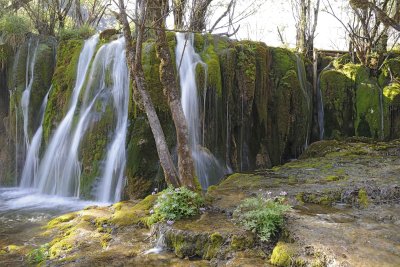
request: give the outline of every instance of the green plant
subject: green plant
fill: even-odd
[[[0,43],[3,42],[9,45],[14,49],[25,40],[26,35],[31,29],[29,21],[26,17],[19,16],[17,15],[7,14],[0,19]]]
[[[156,222],[161,221],[166,221],[171,224],[175,221],[183,218],[187,218],[199,214],[200,208],[204,203],[203,199],[198,193],[191,191],[185,187],[178,188],[174,188],[170,186],[162,192],[158,198],[156,203],[154,207],[150,212],[152,214],[149,220],[150,225]]]
[[[95,29],[89,25],[87,25],[85,24],[78,28],[67,28],[60,30],[59,34],[59,38],[60,40],[79,39],[87,39],[95,33]]]
[[[29,252],[27,256],[28,258],[28,262],[31,264],[37,264],[43,261],[47,258],[49,254],[48,252],[49,246],[48,244],[45,244],[36,249],[34,249],[30,252]]]
[[[269,241],[272,236],[281,228],[284,223],[284,213],[289,210],[291,207],[285,204],[283,194],[281,196],[273,198],[260,196],[246,199],[237,207],[233,214],[234,221],[246,229],[251,231],[257,234],[261,241]]]

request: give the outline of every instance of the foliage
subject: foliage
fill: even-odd
[[[25,40],[25,36],[30,30],[30,24],[27,18],[20,16],[11,14],[7,14],[0,19],[0,28],[1,40],[12,47],[15,48],[21,43]]]
[[[48,256],[48,250],[49,246],[48,244],[44,244],[38,248],[33,250],[27,255],[28,259],[28,262],[31,264],[37,264],[45,260]]]
[[[152,215],[149,220],[149,225],[159,221],[164,221],[171,222],[185,218],[191,217],[196,215],[200,213],[200,208],[204,202],[203,198],[197,193],[190,190],[185,187],[178,188],[174,188],[171,186],[164,190],[158,198],[153,210],[149,211]]]
[[[63,40],[76,39],[87,39],[95,33],[95,29],[89,25],[85,24],[78,28],[69,28],[61,29],[59,33],[59,39],[65,41]]]
[[[237,208],[234,212],[233,217],[236,223],[242,226],[247,230],[249,230],[257,234],[262,241],[269,241],[272,236],[281,228],[284,223],[284,213],[289,210],[290,206],[284,204],[284,196],[274,197],[276,198],[258,196],[256,197],[245,199]]]

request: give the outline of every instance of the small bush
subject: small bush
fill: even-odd
[[[290,206],[284,204],[284,197],[282,196],[274,198],[257,197],[245,199],[234,212],[233,217],[236,223],[258,235],[261,241],[269,241],[272,236],[277,233],[284,223],[284,213],[289,210]]]
[[[0,19],[0,43],[3,42],[9,45],[15,49],[17,46],[25,41],[26,35],[31,29],[29,21],[26,17],[19,16],[17,15],[7,14]]]
[[[46,260],[49,254],[48,249],[49,249],[49,245],[47,244],[45,244],[36,249],[32,250],[27,256],[28,258],[28,262],[31,264],[36,264],[40,263],[45,260]]]
[[[83,25],[79,28],[67,28],[60,30],[59,34],[59,38],[60,40],[79,39],[87,39],[92,36],[95,32],[95,29],[92,27],[88,25]]]
[[[200,211],[200,207],[204,204],[204,200],[199,194],[188,189],[184,187],[178,188],[174,188],[171,186],[164,190],[158,198],[153,210],[150,211],[152,214],[149,220],[150,225],[156,222],[161,221],[166,221],[172,223],[177,220],[197,215]]]

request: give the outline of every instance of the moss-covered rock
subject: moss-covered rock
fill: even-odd
[[[323,98],[324,108],[324,112],[325,138],[339,138],[345,136],[350,136],[354,135],[354,120],[355,112],[354,108],[355,94],[355,88],[354,81],[340,71],[334,70],[328,70],[321,73],[320,86]]]
[[[75,83],[77,71],[77,67],[80,53],[83,46],[83,40],[72,39],[72,40],[60,42],[57,48],[57,60],[52,82],[53,88],[50,93],[43,123],[43,134],[45,142],[48,142],[51,134],[57,124],[59,123],[66,113],[69,106],[69,100],[73,90]]]

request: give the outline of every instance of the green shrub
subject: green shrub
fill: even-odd
[[[95,30],[94,28],[90,26],[85,24],[86,25],[83,25],[79,28],[67,28],[60,30],[59,34],[59,38],[60,40],[79,39],[87,39],[92,36],[95,32]]]
[[[172,223],[177,220],[197,215],[200,211],[200,207],[204,204],[204,200],[199,194],[188,189],[184,187],[178,188],[174,188],[171,186],[164,190],[158,198],[153,210],[149,211],[152,213],[148,223],[150,225],[156,222],[161,221],[166,221]]]
[[[28,261],[31,264],[36,264],[40,263],[45,260],[46,260],[49,254],[48,252],[49,246],[48,244],[45,244],[36,249],[33,250],[27,255]]]
[[[253,232],[257,234],[261,241],[269,241],[272,236],[277,233],[284,223],[284,213],[289,210],[291,207],[283,203],[284,199],[282,196],[274,198],[265,198],[260,196],[246,199],[237,207],[233,214],[234,221],[245,229]]]
[[[0,19],[0,37],[1,35],[0,41],[9,45],[14,49],[25,40],[26,35],[31,29],[29,21],[27,18],[20,16],[11,14],[7,14]]]

